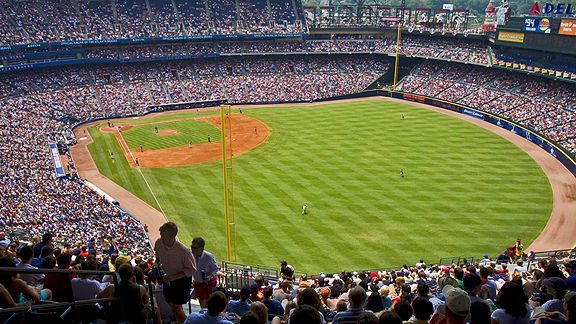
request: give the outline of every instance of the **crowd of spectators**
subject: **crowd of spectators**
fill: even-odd
[[[0,146],[2,153],[0,160],[0,186],[2,190],[0,197],[0,222],[4,231],[12,234],[19,233],[19,237],[33,238],[48,232],[54,234],[54,240],[60,244],[73,244],[78,241],[87,243],[88,239],[94,239],[100,249],[102,240],[113,241],[116,249],[128,254],[150,252],[150,247],[143,227],[126,214],[86,187],[83,181],[76,176],[74,164],[71,160],[64,167],[69,174],[67,178],[55,179],[53,163],[47,149],[49,143],[63,143],[62,131],[69,129],[68,125],[55,119],[62,116],[63,112],[54,110],[63,94],[57,91],[50,96],[39,96],[35,93],[28,96],[13,97],[3,101],[0,113]],[[70,103],[66,109],[72,109]],[[73,110],[65,113],[77,113]]]
[[[124,115],[128,113],[143,113],[148,106],[156,104],[165,104],[173,102],[194,101],[221,98],[227,98],[229,89],[233,89],[242,96],[231,96],[231,102],[264,101],[286,101],[284,93],[290,93],[290,100],[307,100],[354,92],[363,89],[388,69],[389,63],[386,59],[368,56],[352,57],[340,57],[336,60],[323,56],[306,57],[296,56],[288,60],[277,58],[225,58],[210,60],[180,61],[139,64],[97,65],[76,71],[70,67],[65,70],[69,75],[60,76],[57,69],[31,73],[26,77],[16,74],[7,74],[0,82],[4,89],[1,93],[3,97],[19,96],[26,99],[33,98],[50,108],[46,108],[47,113],[57,113],[73,117],[78,120],[92,119],[99,115]],[[342,82],[350,78],[353,82]]]
[[[398,88],[404,91],[436,97],[486,111],[508,118],[539,132],[562,145],[575,154],[574,145],[576,134],[576,84],[568,83],[526,74],[521,74],[501,69],[492,69],[453,63],[447,64],[440,64],[436,62],[427,62],[415,68],[410,75],[403,79]]]
[[[543,69],[552,71],[553,75],[569,79],[576,79],[576,62],[573,56],[564,54],[547,52],[539,52],[522,49],[497,46],[492,47],[493,61],[496,64],[523,70],[528,71],[542,71]]]
[[[161,323],[163,315],[169,321],[167,306],[161,289],[154,294],[155,299],[151,301],[148,294],[148,285],[152,289],[159,287],[151,269],[154,263],[154,257],[133,256],[126,254],[118,254],[114,242],[104,238],[99,241],[93,238],[63,245],[50,233],[43,234],[41,239],[29,241],[11,241],[5,233],[0,233],[3,245],[0,251],[0,267],[14,268],[14,272],[0,272],[0,306],[4,309],[20,306],[27,306],[48,301],[52,303],[81,301],[107,298],[116,296],[120,297],[120,303],[109,303],[105,301],[77,308],[81,311],[75,314],[71,312],[62,312],[62,321],[71,322],[79,319],[83,322],[92,322],[98,319],[105,319],[112,322],[123,320],[135,323],[144,323],[146,319],[154,319],[156,323]],[[107,275],[95,275],[64,273],[53,273],[15,274],[22,269],[27,270],[62,270],[107,271]],[[30,318],[23,314],[2,315],[3,320],[9,317],[13,320],[28,322]],[[126,292],[126,286],[138,287],[140,298]],[[152,302],[156,308],[152,312]]]
[[[73,161],[67,163],[68,178],[55,179],[52,161],[46,150],[48,143],[58,143],[65,147],[63,133],[70,133],[71,123],[101,118],[146,113],[152,105],[226,98],[233,102],[273,102],[291,100],[308,100],[357,92],[365,88],[388,69],[390,63],[370,57],[339,58],[337,63],[324,57],[302,58],[288,60],[272,59],[227,59],[202,61],[80,67],[40,71],[24,74],[6,74],[1,77],[2,91],[0,118],[0,189],[0,223],[4,231],[34,237],[49,232],[59,244],[72,244],[93,239],[99,249],[103,240],[113,241],[116,248],[127,254],[150,253],[149,246],[143,226],[86,187],[82,179],[77,178]]]
[[[254,34],[267,33],[301,33],[306,30],[302,15],[296,16],[299,8],[294,8],[292,0],[254,1],[239,1],[236,7],[236,1],[227,0],[218,2],[201,0],[151,1],[149,7],[144,0],[127,0],[110,2],[92,1],[85,0],[76,2],[52,0],[40,2],[28,1],[1,0],[0,5],[0,45],[13,45],[35,43],[64,41],[151,37],[164,37],[202,35]]]
[[[217,269],[217,265],[211,270],[219,284],[201,305],[201,309],[189,314],[185,323],[305,323],[309,324],[374,323],[438,324],[443,323],[515,323],[519,324],[572,323],[576,320],[576,261],[571,253],[539,258],[531,252],[527,256],[517,247],[512,254],[508,249],[493,259],[487,255],[473,261],[464,259],[456,263],[427,265],[422,259],[412,266],[405,265],[396,269],[295,275],[294,268],[282,260],[278,280],[242,270],[249,283],[236,291],[223,284],[236,282],[237,274],[232,270]],[[167,299],[169,286],[162,285],[162,274],[151,255],[119,254],[113,237],[93,238],[62,245],[57,236],[48,232],[24,242],[12,241],[4,232],[0,232],[0,266],[18,269],[100,270],[113,272],[104,276],[60,274],[24,274],[17,276],[12,272],[0,273],[0,307],[5,308],[34,304],[42,301],[67,302],[120,296],[119,306],[103,301],[81,312],[78,316],[87,321],[105,318],[110,321],[129,320],[138,323],[153,320],[157,323],[174,321],[173,309]],[[196,261],[192,267],[196,271],[206,266],[195,253]],[[126,295],[128,285],[138,290],[137,294]],[[192,242],[192,252],[199,247],[195,238]],[[194,275],[194,285],[198,285],[199,275]],[[122,307],[123,312],[115,312],[115,307]],[[184,251],[193,254],[186,246],[182,245]],[[154,298],[147,294],[151,290]]]
[[[135,46],[103,47],[85,50],[85,58],[110,58],[114,59],[135,58],[170,57],[215,54],[252,53],[382,53],[387,54],[396,53],[395,39],[333,39],[331,40],[256,41],[240,41],[172,44],[152,46],[146,45]],[[401,42],[400,54],[414,56],[438,58],[446,60],[467,62],[479,64],[488,64],[487,47],[478,42],[473,41],[465,42],[456,38],[442,39],[424,39],[405,36]]]
[[[422,260],[411,266],[405,265],[396,269],[296,275],[292,266],[282,260],[278,280],[255,273],[244,272],[244,278],[250,282],[236,291],[223,284],[234,282],[237,274],[230,270],[213,268],[214,278],[219,284],[201,305],[202,309],[190,313],[184,323],[305,323],[309,324],[374,323],[438,324],[443,323],[515,323],[519,324],[572,323],[576,320],[576,260],[566,257],[533,258],[534,254],[525,255],[518,248],[511,254],[507,250],[493,259],[487,255],[473,261],[464,259],[457,263],[439,264],[427,264]],[[175,321],[173,309],[169,303],[161,272],[150,255],[117,254],[116,241],[110,236],[61,245],[57,236],[47,233],[26,242],[12,241],[4,232],[0,232],[0,266],[21,269],[99,270],[113,272],[104,276],[57,274],[23,274],[19,276],[7,271],[0,274],[0,307],[5,308],[34,304],[42,301],[67,302],[120,296],[119,306],[102,301],[79,313],[82,319],[88,321],[104,318],[110,321],[127,320],[137,323],[153,321],[157,323]],[[193,269],[197,271],[203,266],[195,253]],[[127,297],[126,285],[140,291]],[[115,307],[122,307],[123,312],[115,312]],[[186,246],[182,245],[189,254],[194,254]],[[194,274],[194,285],[199,284]],[[147,294],[151,290],[153,299]]]
[[[280,278],[277,283],[256,274],[251,285],[247,285],[230,296],[218,291],[209,296],[206,308],[189,315],[187,323],[205,323],[209,321],[223,323],[295,323],[321,324],[330,323],[405,323],[409,324],[426,323],[515,323],[520,324],[539,323],[573,323],[576,318],[576,260],[547,258],[529,263],[520,257],[510,258],[506,251],[493,260],[486,255],[480,261],[455,264],[438,264],[428,265],[421,260],[413,266],[404,266],[395,270],[379,271],[344,272],[331,274],[303,275],[294,280]]]

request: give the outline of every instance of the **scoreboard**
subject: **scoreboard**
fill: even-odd
[[[534,17],[512,17],[506,25],[502,26],[498,26],[495,42],[498,45],[510,46],[576,55],[576,19],[570,18]]]

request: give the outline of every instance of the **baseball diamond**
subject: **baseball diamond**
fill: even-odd
[[[497,253],[497,247],[507,243],[509,235],[522,237],[530,243],[542,230],[552,210],[552,191],[545,175],[533,159],[509,142],[475,125],[409,104],[378,100],[364,100],[312,106],[245,108],[241,116],[235,108],[233,116],[257,120],[271,130],[268,138],[260,145],[234,158],[239,261],[258,264],[273,264],[280,255],[289,256],[297,267],[312,271],[375,267],[379,264],[397,265],[416,259],[424,252],[435,257],[478,251]],[[208,236],[219,242],[212,251],[221,259],[225,253],[224,242],[219,153],[214,150],[212,162],[175,167],[166,159],[166,168],[159,164],[150,169],[142,162],[142,170],[166,211],[166,216],[181,225],[180,239],[186,241],[195,235]],[[100,122],[88,127],[94,142],[89,148],[100,172],[150,204],[156,206],[137,174],[125,159],[112,162],[104,152],[112,151],[124,156],[115,136],[102,131]],[[162,122],[187,119],[189,115],[168,113],[132,120],[116,121],[133,127],[126,132]],[[309,250],[324,250],[329,248],[341,251],[337,256],[324,255],[310,256]],[[255,136],[249,126],[232,135],[266,138],[266,134]],[[305,220],[299,217],[302,200],[308,202],[309,211]],[[214,112],[206,111],[201,118],[217,118]],[[183,141],[177,148],[185,153],[189,150]],[[401,167],[407,175],[402,178],[397,175]],[[486,237],[485,231],[500,234]],[[521,223],[527,217],[531,223]],[[473,235],[467,228],[475,228]]]

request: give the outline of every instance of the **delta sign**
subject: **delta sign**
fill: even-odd
[[[574,16],[576,13],[576,3],[554,3],[548,2],[543,6],[542,11],[538,2],[535,2],[530,11],[530,14],[535,15],[543,14],[546,15]]]

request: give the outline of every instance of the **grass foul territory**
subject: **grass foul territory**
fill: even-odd
[[[458,255],[498,254],[520,237],[528,245],[544,227],[552,207],[552,191],[544,173],[530,157],[505,139],[467,122],[407,104],[367,100],[307,107],[283,107],[243,109],[243,113],[266,123],[270,130],[269,138],[261,145],[239,156],[234,160],[238,261],[255,264],[278,265],[280,260],[288,260],[298,271],[319,272],[378,268],[413,263],[423,256],[429,259]],[[226,255],[221,166],[220,161],[170,168],[142,169],[169,218],[180,225],[179,238],[188,246],[193,236],[203,236],[207,242],[206,248],[222,260]],[[134,169],[130,169],[112,133],[100,133],[98,126],[89,130],[96,143],[89,146],[100,172],[155,207],[153,198]],[[156,123],[167,129],[188,132],[186,138],[206,136],[207,131],[218,131],[212,126],[194,122],[185,119],[197,116],[196,112],[128,121],[133,124]],[[151,147],[166,147],[170,137],[159,137],[150,132],[150,125],[141,125],[123,133],[130,145],[144,140]],[[306,216],[301,213],[303,203],[308,205]],[[110,159],[110,151],[116,154],[115,162]],[[200,130],[200,124],[214,128]]]

